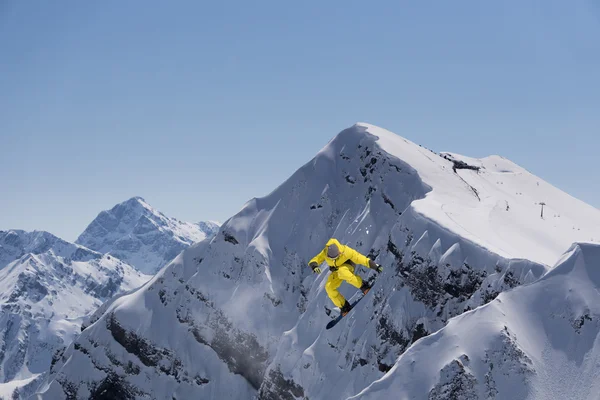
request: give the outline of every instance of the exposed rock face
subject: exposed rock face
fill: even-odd
[[[474,315],[484,303],[495,304],[502,292],[535,281],[549,269],[540,261],[557,250],[543,240],[538,243],[539,256],[530,260],[512,255],[530,254],[520,239],[494,232],[505,231],[519,220],[533,229],[545,229],[524,217],[496,218],[505,199],[489,186],[498,179],[494,170],[453,169],[454,163],[399,137],[359,124],[335,137],[317,156],[266,197],[250,200],[238,214],[226,221],[215,236],[187,248],[138,292],[118,297],[99,309],[78,339],[56,362],[46,383],[39,391],[39,398],[63,399],[67,389],[73,398],[85,399],[98,387],[110,385],[137,398],[344,399],[362,392],[379,379],[395,373],[394,365],[422,343],[430,343],[442,327],[453,324],[457,316]],[[336,312],[324,289],[328,271],[316,276],[307,264],[331,236],[369,256],[386,268],[364,300],[330,331],[323,328]],[[487,354],[475,360],[468,352],[440,354],[432,379],[414,396],[418,398],[472,397],[484,390],[501,393],[497,366],[500,349],[486,344]],[[497,344],[515,357],[512,368],[535,370],[519,340],[522,335],[509,327],[510,337],[497,326],[489,340],[502,335]],[[349,299],[358,291],[349,285],[342,285],[340,292]],[[357,272],[366,277],[373,272],[357,266]],[[529,201],[512,205],[513,211],[529,205]],[[582,313],[570,322],[576,330]],[[535,178],[519,175],[515,183]],[[584,316],[582,330],[592,325]],[[486,364],[475,371],[474,362]]]
[[[94,311],[104,301],[119,293],[142,285],[149,277],[144,276],[129,265],[113,257],[103,255],[78,245],[64,241],[46,232],[13,231],[0,231],[0,257],[6,264],[0,266],[0,387],[12,387],[11,395],[23,397],[35,389],[50,366],[53,355],[71,342],[80,329],[81,318]]]
[[[600,333],[600,244],[581,243],[573,245],[555,267],[534,283],[503,292],[496,299],[484,306],[453,319],[442,329],[414,345],[398,359],[390,373],[373,383],[354,399],[369,400],[396,396],[402,398],[419,398],[429,390],[429,399],[536,399],[569,398],[585,399],[597,397],[600,354],[598,339]]]
[[[214,236],[218,230],[219,225],[213,222],[201,222],[197,224],[182,222],[166,216],[152,207],[140,197],[134,197],[106,211],[102,211],[94,221],[89,225],[76,242],[98,252],[110,254],[132,265],[145,274],[153,274],[173,259],[182,251],[194,243],[201,241],[208,237]]]

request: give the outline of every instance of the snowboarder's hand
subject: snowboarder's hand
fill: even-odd
[[[313,270],[315,273],[320,274],[322,272],[320,268],[317,263],[314,262],[308,265],[313,269]]]
[[[369,268],[374,269],[379,273],[381,273],[383,271],[383,267],[382,267],[378,264],[373,261],[374,260],[369,260]]]

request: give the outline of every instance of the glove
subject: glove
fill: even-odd
[[[374,269],[379,273],[381,273],[383,271],[383,267],[382,267],[378,264],[376,264],[373,260],[369,260],[369,268]]]
[[[315,273],[320,274],[322,272],[320,268],[317,263],[313,262],[314,263],[310,263],[309,265],[313,270]]]

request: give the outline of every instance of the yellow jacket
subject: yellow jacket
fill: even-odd
[[[350,261],[356,264],[360,264],[369,267],[369,259],[365,256],[348,246],[340,244],[338,240],[331,238],[327,243],[324,249],[312,259],[310,260],[309,264],[315,262],[320,265],[325,260],[329,266],[336,268]],[[340,250],[340,254],[338,258],[334,259],[327,257],[327,246],[332,244],[336,244]]]

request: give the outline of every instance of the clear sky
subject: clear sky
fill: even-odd
[[[594,0],[418,1],[157,1],[111,0],[77,2],[0,0],[0,229],[46,230],[72,241],[99,212],[138,194],[167,215],[189,221],[224,220],[239,211],[248,198],[266,195],[320,150],[338,132],[360,120],[379,125],[435,151],[450,151],[477,157],[499,153],[578,198],[600,208],[600,2]]]

